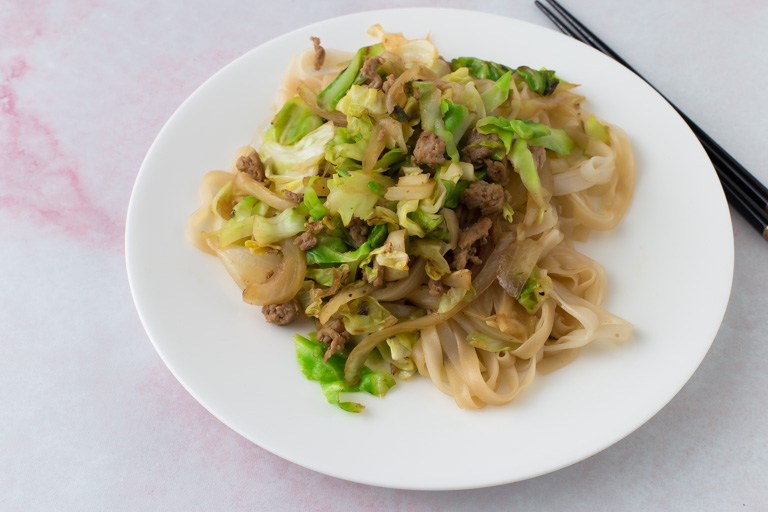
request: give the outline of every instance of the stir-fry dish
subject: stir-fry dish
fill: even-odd
[[[277,113],[260,140],[240,149],[229,169],[207,173],[201,187],[203,206],[192,215],[188,236],[197,247],[218,257],[240,289],[244,301],[260,307],[267,322],[284,326],[303,316],[314,318],[315,332],[294,337],[300,369],[307,378],[320,382],[326,400],[354,413],[364,408],[339,394],[361,390],[381,397],[398,381],[420,374],[466,409],[508,403],[535,378],[573,361],[580,348],[597,339],[627,341],[633,326],[601,308],[608,290],[604,268],[574,249],[573,241],[585,241],[590,230],[609,230],[619,223],[628,208],[635,185],[632,149],[624,132],[584,110],[585,98],[553,70],[516,67],[468,56],[444,59],[429,39],[410,40],[375,25],[368,32],[381,42],[348,54],[323,48],[318,38],[290,66],[279,93]]]

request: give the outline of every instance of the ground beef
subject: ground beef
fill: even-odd
[[[305,223],[305,227],[308,231],[312,232],[316,232],[323,228],[323,221],[321,220],[316,220],[318,221],[313,221]]]
[[[247,174],[256,180],[261,182],[265,182],[265,176],[264,167],[257,151],[253,149],[248,156],[242,156],[237,160],[236,165],[238,170]]]
[[[299,246],[300,249],[306,251],[313,248],[319,241],[312,231],[307,231],[296,237],[293,243]]]
[[[458,204],[454,211],[456,215],[458,222],[460,230],[472,223],[475,217],[479,215],[477,211],[469,208],[461,204]]]
[[[502,144],[497,134],[480,134],[474,127],[468,134],[465,147],[461,151],[461,157],[463,161],[473,163],[476,167],[486,163],[486,160],[490,159],[493,151],[492,148],[482,145],[479,143],[491,141]]]
[[[500,184],[491,184],[481,180],[473,182],[467,189],[463,191],[460,197],[460,202],[470,208],[479,209],[482,216],[491,216],[502,213],[504,198],[504,190]]]
[[[461,270],[466,268],[468,263],[481,264],[482,260],[476,256],[477,251],[476,244],[478,243],[483,244],[487,242],[489,232],[493,223],[489,217],[483,217],[478,222],[463,230],[459,238],[457,247],[453,251],[453,261],[452,265],[454,270]]]
[[[303,202],[304,198],[304,197],[303,193],[295,193],[288,190],[284,190],[283,192],[287,199],[297,204],[301,204]]]
[[[280,304],[267,305],[262,307],[262,312],[268,323],[275,323],[281,326],[291,323],[298,315],[299,309],[297,303],[293,300]]]
[[[546,160],[546,150],[544,146],[534,146],[530,148],[534,161],[537,170],[540,170]]]
[[[318,240],[314,233],[323,228],[323,222],[321,221],[314,221],[305,223],[305,227],[307,231],[298,236],[294,241],[294,244],[299,246],[300,249],[305,251],[313,248],[317,244]]]
[[[372,57],[365,60],[360,73],[367,78],[366,84],[369,88],[376,89],[381,89],[383,85],[383,81],[377,70],[382,61],[382,57]]]
[[[430,295],[435,297],[440,295],[444,292],[444,287],[441,281],[437,280],[430,279],[428,283],[429,293]]]
[[[341,319],[331,319],[321,328],[317,332],[317,340],[323,343],[330,344],[324,356],[323,361],[326,362],[330,358],[332,354],[342,349],[350,337],[350,333],[345,328]]]
[[[414,148],[412,158],[412,165],[426,164],[432,167],[445,161],[444,153],[445,151],[445,142],[439,136],[428,130],[424,130],[419,137]]]
[[[367,241],[367,236],[369,231],[369,227],[365,222],[358,218],[353,216],[348,227],[349,233],[358,248]]]
[[[314,58],[314,69],[317,70],[321,69],[323,65],[325,57],[325,52],[324,48],[320,44],[320,39],[316,37],[312,36],[310,38],[313,44],[315,53]]]
[[[383,285],[384,281],[384,274],[385,270],[374,258],[373,268],[377,271],[376,277],[370,282],[375,286],[379,286]]]
[[[382,85],[382,91],[386,93],[389,89],[394,83],[396,79],[395,75],[393,74],[389,74],[386,78]]]
[[[487,172],[488,177],[493,181],[501,184],[502,185],[507,185],[509,173],[508,174],[509,163],[506,157],[501,161],[489,159],[486,160]]]

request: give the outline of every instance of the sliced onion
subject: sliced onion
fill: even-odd
[[[302,100],[318,115],[332,122],[337,126],[347,126],[347,121],[346,117],[343,113],[336,111],[329,112],[324,110],[317,105],[317,95],[304,81],[298,83],[297,87],[297,91]]]
[[[482,292],[488,288],[496,278],[501,266],[502,257],[509,252],[511,245],[514,241],[516,235],[512,232],[504,232],[499,239],[499,240],[491,253],[488,257],[482,269],[474,279],[473,284],[476,291],[476,296],[480,296]]]
[[[406,278],[392,282],[383,288],[376,289],[371,294],[372,297],[380,301],[387,302],[401,299],[420,285],[424,283],[426,279],[425,266],[425,262],[423,258],[417,258],[411,268]]]
[[[408,154],[408,148],[405,141],[405,135],[403,129],[403,124],[389,117],[385,117],[378,120],[377,123],[380,123],[383,128],[386,132],[388,136],[392,138],[397,144],[404,154]]]
[[[517,242],[513,249],[504,253],[501,258],[500,266],[498,276],[498,281],[507,293],[514,297],[518,297],[535,266],[542,251],[542,246],[538,242],[528,239]]]
[[[281,304],[293,299],[302,286],[306,272],[306,264],[304,254],[293,242],[292,238],[281,241],[279,245],[282,256],[274,254],[252,254],[249,259],[243,255],[236,267],[244,285],[243,300],[249,304],[262,305]],[[245,266],[248,262],[252,266]],[[242,248],[249,252],[248,248]]]
[[[278,267],[281,263],[279,255],[273,254],[257,254],[251,253],[250,249],[241,245],[230,245],[225,248],[216,250],[216,253],[235,282],[239,286],[241,290],[253,283],[261,283],[265,281],[265,277],[268,272]]]
[[[343,289],[334,296],[328,303],[323,306],[318,315],[318,319],[323,326],[337,310],[343,305],[365,295],[368,295],[375,287],[371,284],[360,286],[353,283]]]
[[[410,186],[426,184],[430,181],[430,175],[426,173],[420,173],[416,174],[412,174],[403,176],[398,179],[397,186]]]
[[[472,287],[471,272],[469,269],[463,269],[461,270],[455,271],[446,275],[441,278],[441,282],[445,285],[450,287],[468,290]]]
[[[419,286],[409,293],[406,297],[407,301],[420,307],[426,310],[437,310],[440,296],[434,296],[429,292],[429,288],[426,286]]]
[[[296,204],[278,195],[262,184],[243,172],[238,172],[235,178],[235,186],[239,189],[245,191],[246,193],[255,197],[259,200],[280,211],[297,206]]]
[[[407,278],[409,274],[409,270],[401,270],[390,267],[383,267],[384,273],[384,282],[390,282],[399,281]]]
[[[436,81],[440,78],[433,72],[421,65],[416,64],[400,75],[390,87],[387,92],[385,101],[388,113],[393,113],[395,105],[404,106],[407,98],[405,91],[405,85],[411,81],[418,80]]]
[[[389,312],[399,320],[404,319],[416,313],[421,311],[421,308],[414,306],[405,304],[393,303],[382,303],[381,305],[386,308]]]
[[[446,227],[450,235],[450,240],[447,246],[446,250],[451,250],[456,248],[458,244],[458,240],[460,233],[459,221],[453,209],[449,208],[443,208],[440,212],[443,216],[445,221]]]

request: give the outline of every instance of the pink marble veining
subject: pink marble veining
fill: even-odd
[[[93,205],[81,188],[76,159],[62,152],[55,135],[38,117],[17,107],[14,82],[22,77],[27,70],[26,63],[21,59],[16,59],[8,77],[0,86],[0,101],[5,122],[0,147],[0,164],[6,169],[13,169],[19,171],[3,173],[1,185],[0,208],[21,214],[45,228],[59,229],[75,238],[120,250],[124,226],[120,218]]]
[[[45,33],[61,31],[60,27],[39,16],[42,6],[38,3],[18,3],[14,4],[17,10],[6,16],[2,25],[6,40],[13,45],[5,47],[1,61],[0,106],[3,115],[0,124],[0,163],[5,171],[1,177],[0,208],[16,216],[21,215],[44,230],[58,230],[84,242],[118,251],[122,249],[123,220],[118,212],[108,212],[94,204],[91,196],[84,191],[81,185],[81,165],[77,157],[62,149],[57,134],[44,118],[44,114],[19,99],[25,83],[34,82],[35,64],[30,65],[24,57],[15,53],[26,46],[36,46],[45,36],[55,40],[56,35]],[[79,12],[88,13],[88,4],[79,6]]]

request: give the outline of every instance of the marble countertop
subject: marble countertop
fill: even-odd
[[[152,347],[134,309],[126,276],[124,254],[125,219],[131,188],[146,151],[168,117],[194,89],[223,65],[254,47],[285,32],[316,21],[361,10],[415,5],[405,1],[251,2],[110,2],[76,1],[6,2],[0,12],[0,256],[6,270],[0,297],[0,492],[6,510],[457,510],[470,509],[599,510],[768,510],[768,374],[760,364],[768,359],[768,244],[732,209],[735,246],[734,288],[722,327],[701,367],[668,406],[630,436],[583,462],[532,480],[485,489],[448,492],[399,491],[355,484],[322,475],[280,459],[232,432],[197,403],[172,376]],[[768,46],[768,3],[755,0],[614,2],[610,0],[569,0],[566,5],[761,180],[768,184],[768,114],[768,96],[761,90],[768,79],[764,51]],[[549,26],[548,20],[528,0],[454,1],[416,1],[419,6],[444,6],[487,11]]]

